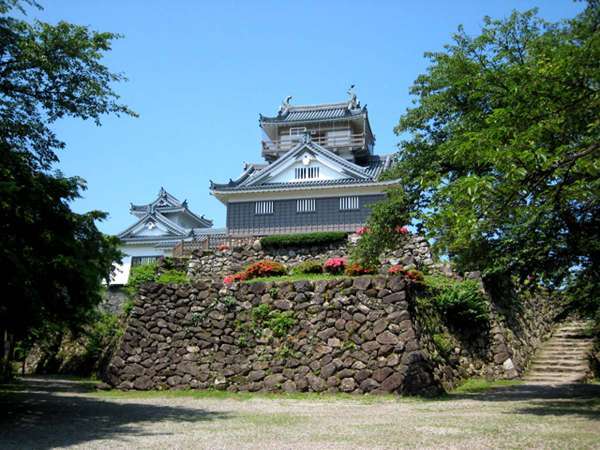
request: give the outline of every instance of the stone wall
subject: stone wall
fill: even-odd
[[[487,330],[446,330],[454,345],[449,354],[441,354],[434,338],[424,325],[425,319],[416,299],[424,293],[400,277],[374,276],[353,279],[223,285],[219,280],[202,280],[183,286],[148,284],[141,290],[131,314],[121,348],[109,367],[109,383],[122,389],[216,388],[234,391],[295,391],[372,393],[431,394],[453,386],[466,377],[514,378],[522,373],[538,343],[550,329],[553,309],[532,296],[529,303],[509,308],[491,303],[491,323]],[[260,307],[269,309],[271,319],[288,316],[295,322],[281,337],[277,335],[277,322],[257,318]]]
[[[189,262],[188,273],[191,279],[222,277],[239,271],[249,264],[264,259],[271,259],[292,267],[308,259],[318,259],[324,261],[329,258],[348,256],[349,248],[353,245],[351,236],[350,242],[344,242],[326,245],[305,247],[295,247],[283,249],[262,249],[259,239],[251,245],[238,246],[221,251],[217,250],[213,251],[194,252]],[[385,255],[382,260],[382,272],[384,273],[390,265],[401,264],[408,267],[413,266],[422,269],[426,267],[432,267],[434,263],[427,241],[422,236],[409,236],[402,247]]]
[[[142,289],[131,314],[121,349],[109,367],[110,383],[122,389],[213,388],[235,391],[315,391],[366,393],[393,392],[405,394],[429,394],[437,392],[442,388],[434,379],[431,364],[422,350],[413,323],[409,306],[412,292],[402,277],[362,277],[342,280],[244,284],[227,288],[218,282],[201,281],[189,286],[148,285]],[[274,330],[275,325],[257,321],[256,313],[258,305],[268,305],[275,315],[285,314],[293,317],[295,324],[279,338]]]

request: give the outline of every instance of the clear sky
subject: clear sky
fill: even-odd
[[[114,86],[124,102],[141,115],[137,118],[106,117],[101,128],[87,122],[64,120],[54,126],[67,145],[58,167],[67,175],[79,175],[88,181],[88,189],[74,205],[76,211],[99,209],[111,214],[99,227],[107,233],[118,233],[135,221],[128,211],[130,201],[141,205],[154,199],[161,185],[181,200],[187,199],[192,210],[213,219],[216,227],[225,226],[225,207],[209,194],[209,180],[222,182],[240,175],[243,162],[260,162],[260,132],[257,115],[275,115],[283,97],[293,95],[292,104],[344,101],[349,84],[355,84],[359,100],[368,107],[371,124],[377,139],[375,149],[378,154],[394,152],[399,139],[392,131],[403,111],[412,104],[408,88],[427,65],[423,52],[441,50],[461,23],[472,34],[480,31],[485,14],[495,18],[505,17],[514,9],[523,10],[538,7],[543,18],[553,21],[574,16],[585,5],[568,0],[550,0],[306,1],[270,1],[114,0],[92,1],[70,0],[40,0],[44,11],[29,11],[29,17],[53,23],[62,20],[123,34],[104,61],[113,71],[125,73],[130,81]]]

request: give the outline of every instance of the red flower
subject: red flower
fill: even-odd
[[[245,273],[244,272],[240,272],[232,275],[227,275],[229,276],[224,277],[223,282],[226,284],[231,284],[234,282],[243,281],[247,278]]]
[[[400,265],[392,265],[388,270],[388,274],[392,274],[393,275],[398,274],[402,274],[402,275],[406,274],[406,270]]]
[[[370,274],[374,274],[377,272],[376,268],[364,266],[358,263],[353,263],[348,266],[345,270],[345,274],[351,276],[357,276]]]
[[[409,230],[408,227],[404,226],[399,226],[399,225],[395,227],[395,231],[400,234],[404,235],[409,234]]]

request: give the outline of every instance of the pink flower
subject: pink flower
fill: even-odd
[[[369,228],[365,226],[364,226],[356,229],[355,233],[360,236],[361,236],[369,232]]]
[[[345,258],[336,257],[328,259],[324,264],[323,268],[326,272],[334,274],[341,273],[344,269],[346,265],[346,261]]]

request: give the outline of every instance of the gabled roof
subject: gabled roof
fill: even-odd
[[[148,212],[135,223],[122,232],[117,235],[117,237],[123,240],[127,240],[129,238],[138,238],[143,236],[136,236],[135,231],[140,229],[142,226],[154,223],[154,224],[159,223],[167,230],[168,235],[163,235],[160,237],[183,237],[188,235],[190,231],[180,226],[167,218],[155,209],[154,211]],[[155,239],[160,236],[144,236],[143,237]]]
[[[162,187],[161,187],[156,199],[150,203],[145,205],[138,205],[130,204],[130,213],[141,218],[147,214],[154,211],[158,211],[164,214],[167,213],[180,213],[187,216],[197,223],[198,227],[211,227],[213,223],[212,220],[208,219],[203,216],[199,216],[189,210],[186,199],[182,203],[175,197],[169,193]]]
[[[249,165],[239,178],[222,184],[211,182],[211,190],[218,192],[229,191],[266,190],[333,185],[338,186],[348,184],[354,185],[364,183],[370,184],[377,182],[377,178],[391,163],[391,155],[382,156],[372,155],[367,166],[360,166],[347,160],[311,141],[308,134],[304,140],[291,149],[271,164],[258,170],[254,165]],[[289,183],[277,183],[269,182],[271,175],[282,169],[295,163],[298,156],[307,152],[311,153],[335,167],[344,176],[339,179],[317,180]]]
[[[161,186],[158,195],[156,199],[150,203],[145,205],[134,205],[133,202],[130,206],[130,211],[132,214],[141,213],[145,213],[154,208],[165,208],[174,207],[179,208],[183,207],[187,205],[187,201],[181,202],[175,197],[169,193]]]

